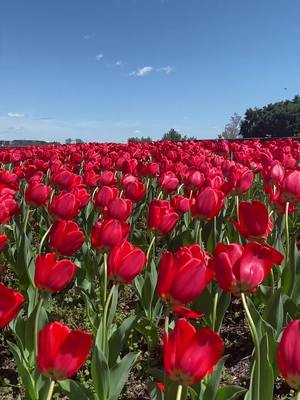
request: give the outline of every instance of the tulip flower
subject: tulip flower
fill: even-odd
[[[80,202],[73,193],[66,193],[62,192],[57,196],[53,197],[49,210],[50,214],[54,216],[59,219],[70,220],[77,216],[80,210]]]
[[[1,251],[6,247],[8,243],[8,239],[6,235],[1,233],[0,234],[0,251]]]
[[[60,255],[70,256],[79,250],[85,241],[85,237],[83,233],[76,222],[72,221],[59,220],[54,222],[50,230],[49,237],[49,243],[51,248],[57,251]]]
[[[103,172],[99,178],[99,184],[103,186],[111,186],[115,185],[116,181],[115,172],[113,171],[107,170]]]
[[[283,378],[285,379],[289,386],[298,391],[300,391],[300,320],[293,320],[285,329],[283,335],[280,342],[277,355],[278,357],[278,361],[279,369]]]
[[[121,245],[114,247],[111,251],[108,258],[108,278],[112,280],[127,284],[129,283],[139,274],[146,264],[147,261],[145,253],[140,249],[134,246],[130,242],[124,241]]]
[[[265,238],[268,236],[272,229],[273,224],[268,214],[268,210],[266,206],[262,203],[258,201],[251,202],[241,202],[239,206],[238,213],[238,222],[232,220],[232,222],[242,236],[248,239],[253,240],[251,239],[257,240],[261,238]]]
[[[206,376],[211,373],[221,357],[223,353],[224,347],[223,341],[219,335],[208,328],[197,329],[184,318],[181,318],[176,321],[174,331],[170,334],[164,336],[163,346],[164,354],[164,368],[167,375],[171,380],[183,385],[192,385],[200,381]]]
[[[288,173],[287,173],[282,182],[281,192],[282,194],[282,198],[286,201],[297,203],[300,199],[300,171],[296,170],[295,170]]]
[[[68,259],[57,260],[55,253],[48,253],[44,255],[39,255],[36,260],[36,265],[34,281],[37,288],[43,291],[51,293],[55,293],[59,292],[63,289],[70,283],[74,276],[76,272],[77,266],[72,262]]]
[[[186,172],[184,179],[185,183],[185,184],[188,188],[192,190],[196,190],[200,188],[204,184],[205,178],[204,179],[204,174],[199,171],[192,168]]]
[[[17,291],[15,291],[7,287],[2,283],[0,283],[0,328],[4,327],[17,316],[21,308],[23,303],[25,300],[23,295]]]
[[[121,244],[127,237],[129,233],[130,229],[130,225],[115,219],[111,219],[104,222],[99,221],[93,226],[91,234],[91,240],[93,247],[97,249],[97,251],[104,251],[108,248],[109,249],[113,247]]]
[[[274,263],[280,265],[284,258],[282,254],[270,246],[254,242],[250,242],[245,247],[234,243],[227,245],[219,243],[214,251],[214,258],[210,262],[210,266],[214,271],[218,282],[220,286],[224,291],[231,292],[234,296],[238,296],[242,293],[249,295],[254,292],[268,275]]]
[[[56,186],[60,188],[62,190],[69,190],[73,187],[78,185],[82,183],[82,177],[73,173],[70,171],[66,169],[62,169],[51,176],[51,183]]]
[[[183,214],[189,211],[190,209],[191,204],[191,200],[181,195],[178,195],[171,198],[171,203],[172,207],[176,210],[176,212]]]
[[[41,374],[56,380],[62,380],[67,379],[75,375],[85,362],[92,346],[93,339],[91,334],[81,330],[72,330],[67,326],[59,322],[52,322],[47,325],[39,332],[38,339],[38,366]]]
[[[195,244],[182,248],[174,254],[170,252],[163,253],[159,267],[158,274],[157,292],[160,297],[172,306],[189,303],[197,297],[205,288],[212,279],[214,274],[212,270],[207,267],[208,258],[199,245]]]
[[[204,190],[197,194],[191,207],[191,211],[194,217],[199,219],[210,220],[214,218],[224,206],[224,195],[222,191],[208,187],[207,186]]]
[[[175,211],[168,201],[160,200],[151,200],[149,207],[148,225],[150,229],[154,229],[161,235],[165,235],[172,231],[177,223],[179,219],[179,215]]]
[[[114,198],[109,204],[107,210],[107,217],[110,219],[117,219],[122,222],[124,222],[128,219],[132,212],[132,203],[130,199]]]
[[[142,183],[144,182],[137,181],[135,182],[131,182],[127,183],[124,187],[124,196],[129,199],[133,202],[136,203],[140,201],[145,195],[146,193],[146,189],[144,184]]]
[[[108,206],[110,202],[118,196],[119,192],[117,188],[113,187],[106,186],[102,186],[96,193],[94,199],[94,207],[99,210],[103,209],[103,208]]]
[[[175,192],[179,186],[179,180],[175,174],[173,172],[169,171],[168,171],[161,176],[159,180],[159,185],[169,194],[171,194]]]
[[[25,195],[25,200],[27,204],[35,208],[41,206],[46,206],[49,197],[51,192],[51,188],[48,186],[38,182],[32,182],[34,183],[30,183],[26,190]]]

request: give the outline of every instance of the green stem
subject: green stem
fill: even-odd
[[[274,273],[273,269],[271,269],[270,274],[271,287],[271,291],[272,295],[274,294],[275,284]]]
[[[212,319],[212,328],[215,332],[216,319],[217,313],[218,297],[218,292],[216,292],[214,296],[213,310]]]
[[[107,274],[107,253],[104,253],[103,258],[104,274],[104,289],[103,300],[104,298],[103,304],[107,303],[106,302],[107,294],[107,279],[108,281]]]
[[[46,400],[51,400],[53,394],[55,383],[55,381],[51,380],[50,387],[49,385],[49,390],[47,395]]]
[[[239,207],[239,197],[237,196],[235,196],[236,208],[237,217],[238,219]]]
[[[181,400],[182,390],[183,389],[182,385],[179,385],[177,391],[176,400]]]
[[[162,190],[161,190],[158,195],[157,198],[157,200],[160,200],[161,196],[162,198],[163,192]]]
[[[52,224],[47,230],[43,236],[40,243],[39,250],[39,254],[41,254],[43,245],[49,233],[52,226]]]
[[[261,358],[260,351],[260,345],[258,336],[256,328],[250,312],[247,303],[246,298],[244,293],[241,293],[241,296],[243,305],[247,318],[251,333],[255,348],[255,353],[257,372],[258,381],[256,386],[257,388],[257,392],[256,397],[254,396],[256,400],[260,400],[260,384],[261,386],[260,369]]]
[[[28,205],[26,208],[26,212],[23,226],[23,230],[24,234],[26,234],[26,230],[29,218],[30,211],[30,207]]]
[[[40,297],[37,307],[35,318],[34,329],[34,337],[35,343],[34,341],[35,349],[35,359],[37,359],[38,353],[38,333],[39,317],[40,313],[43,303],[43,299],[44,298]]]
[[[156,239],[155,235],[154,235],[151,241],[147,251],[147,262],[149,259],[149,257],[151,250],[155,243],[155,239]],[[154,254],[153,255],[154,257]]]
[[[107,338],[107,319],[109,306],[114,292],[115,286],[115,284],[114,284],[111,289],[107,298],[104,309],[103,316],[103,338],[102,347],[104,354],[105,352],[105,350]]]
[[[289,223],[288,218],[289,202],[286,203],[285,212],[285,222],[286,240],[286,256],[285,265],[287,266],[289,262],[289,254],[290,250],[289,241]]]
[[[167,336],[168,336],[169,330],[169,311],[168,311],[166,316],[165,318],[164,331],[166,335]]]
[[[298,400],[300,400],[300,392],[298,392],[295,399]]]

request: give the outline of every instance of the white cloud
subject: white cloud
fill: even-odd
[[[135,134],[140,134],[142,132],[139,130],[135,130]]]
[[[132,72],[128,75],[133,76],[142,77],[148,75],[154,71],[154,68],[151,66],[146,66],[141,68],[140,68],[135,71]]]
[[[122,60],[119,60],[115,62],[114,65],[115,66],[121,66],[123,64]]]
[[[99,61],[105,56],[101,53],[100,53],[96,55],[96,60]]]
[[[25,114],[23,113],[16,113],[10,112],[6,114],[8,115],[6,116],[13,118],[24,118],[25,116]]]
[[[165,74],[170,74],[174,69],[173,67],[168,65],[169,66],[159,68],[158,71],[159,72],[161,71],[167,73]]]

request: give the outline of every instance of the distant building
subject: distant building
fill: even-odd
[[[76,138],[78,139],[74,139],[68,138],[69,139],[65,139],[65,144],[78,144],[83,143],[82,139]]]

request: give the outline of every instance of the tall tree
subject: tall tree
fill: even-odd
[[[257,137],[261,138],[276,137],[287,137],[300,136],[300,96],[295,96],[292,100],[288,100],[269,104],[261,108],[251,108],[246,110],[245,117],[241,124],[241,135],[245,138],[252,138]]]
[[[224,130],[220,136],[219,134],[219,138],[228,139],[236,139],[239,137],[240,133],[242,118],[238,113],[234,113],[234,115],[230,118],[230,122],[227,124],[226,125]]]

